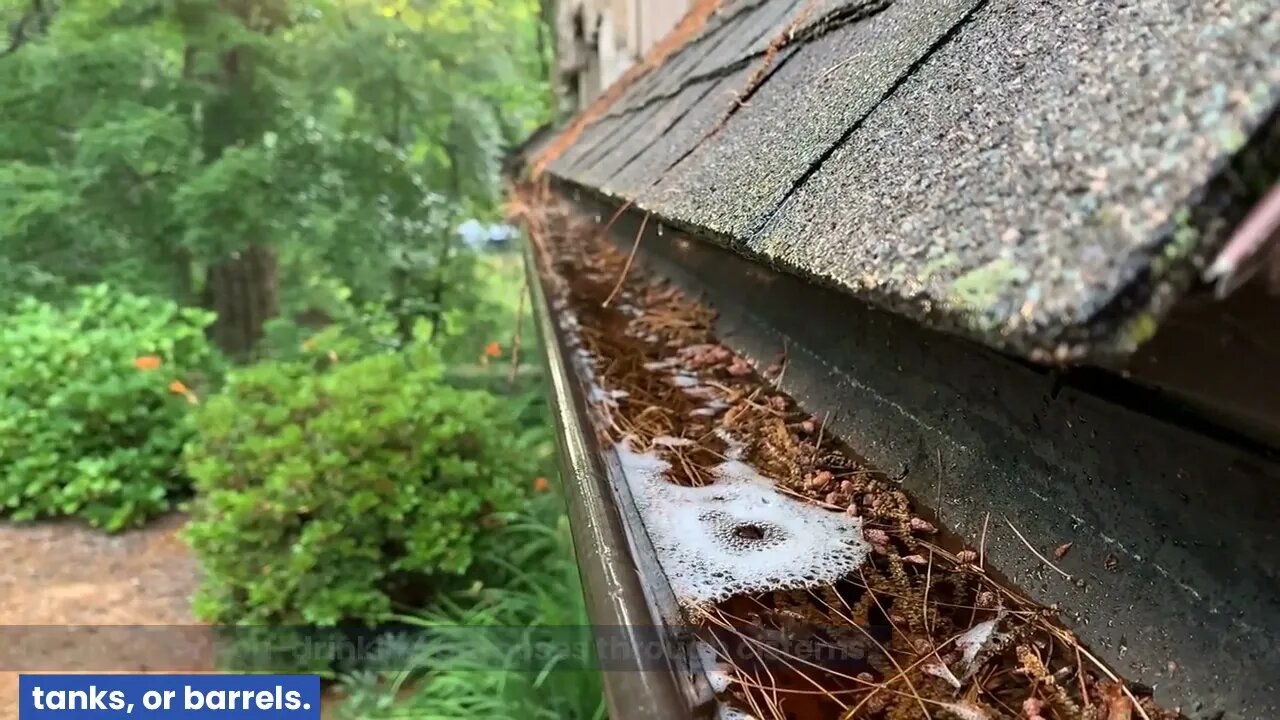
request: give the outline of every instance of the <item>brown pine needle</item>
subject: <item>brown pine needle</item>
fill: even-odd
[[[754,649],[758,647],[762,651],[785,665],[803,679],[814,685],[818,692],[839,702],[830,691],[823,688],[810,677],[798,669],[797,664],[815,669],[840,679],[856,683],[868,688],[872,694],[883,692],[900,697],[910,698],[920,703],[923,710],[925,704],[946,706],[946,703],[924,697],[916,691],[905,674],[923,662],[922,658],[907,668],[901,678],[913,689],[910,693],[888,687],[889,682],[871,683],[861,679],[821,665],[796,655],[789,653],[743,633],[727,622],[726,618],[742,622],[742,619],[716,610],[719,619],[710,613],[703,612],[702,617],[709,622],[719,625],[732,633]],[[847,716],[851,717],[866,701],[865,697]],[[932,718],[925,708],[926,718]]]
[[[609,231],[624,212],[632,206],[634,200],[628,200],[617,208],[609,220],[601,229],[599,235],[600,239],[606,239]]]
[[[1008,526],[1030,551],[1047,566],[1068,580],[1074,580],[1073,576],[1060,569],[1056,565],[1035,549],[1032,545],[1014,525],[1006,517],[1003,518]]]
[[[632,265],[639,245],[650,215],[646,213],[642,220],[639,228],[636,234],[632,247],[615,286],[609,295],[602,304],[602,307],[608,307],[622,288]]]
[[[1103,663],[1084,648],[1080,644],[1072,635],[1056,627],[1045,624],[1048,630],[1087,659],[1101,672],[1120,687],[1144,720],[1151,720],[1150,716],[1143,708],[1137,698],[1123,681]]]
[[[840,509],[845,494],[869,494],[863,529],[878,531],[893,542],[870,567],[820,591],[739,596],[746,618],[719,606],[694,610],[688,621],[712,633],[711,645],[736,647],[735,653],[723,652],[735,706],[768,720],[810,703],[845,707],[844,718],[874,709],[923,718],[954,713],[956,698],[981,699],[981,707],[992,714],[1016,715],[1030,685],[1010,667],[1008,654],[993,653],[965,676],[959,694],[928,676],[938,674],[929,664],[951,665],[959,637],[995,611],[1008,618],[1010,632],[1027,631],[1044,663],[1076,669],[1076,682],[1062,685],[1088,707],[1097,699],[1092,683],[1114,677],[1056,626],[1045,608],[986,574],[985,559],[991,512],[982,519],[979,553],[945,549],[904,532],[908,519],[921,515],[904,496],[882,487],[892,479],[849,458],[838,434],[824,433],[831,416],[811,415],[778,389],[787,363],[771,378],[727,372],[723,341],[711,329],[714,316],[674,285],[648,276],[643,263],[633,268],[649,217],[644,212],[631,248],[604,241],[630,206],[616,209],[606,224],[572,213],[567,202],[548,206],[535,201],[531,184],[510,208],[529,225],[530,256],[548,294],[581,310],[571,328],[586,352],[581,358],[605,395],[590,405],[593,422],[604,442],[626,442],[638,452],[656,453],[669,463],[668,480],[684,485],[703,485],[728,457],[760,465],[763,474],[776,479],[778,492],[823,508]],[[819,628],[831,623],[832,635],[818,637],[819,648],[843,649],[848,642],[878,658],[872,676],[821,661],[807,653],[793,653],[769,640],[774,632],[790,632],[792,623]],[[835,489],[826,482],[800,485],[815,469],[812,442],[830,452]],[[1050,547],[1042,555],[1009,518],[998,515],[1038,560],[1068,579]],[[947,465],[936,450],[937,496],[943,497]],[[1135,720],[1151,720],[1136,698],[1115,689],[1114,698],[1133,701]],[[883,615],[891,631],[886,640],[866,626]],[[918,567],[905,568],[902,557],[909,551]],[[786,399],[786,413],[772,400],[775,394]],[[802,415],[818,427],[799,427]]]
[[[983,527],[981,535],[979,550],[979,568],[985,568],[985,550],[989,523],[990,513],[985,513],[984,518]]]
[[[854,716],[858,710],[868,702],[882,689],[887,689],[890,684],[900,677],[910,690],[911,695],[917,702],[926,719],[931,717],[923,702],[921,695],[912,682],[908,674],[910,669],[904,669],[890,650],[852,617],[852,609],[844,598],[836,594],[846,609],[850,610],[850,614],[846,615],[835,608],[831,608],[837,616],[842,618],[851,626],[860,632],[880,650],[898,672],[898,676],[892,679],[886,678],[878,687],[874,689],[855,706],[849,717]],[[872,599],[882,611],[887,613],[873,592],[869,588],[866,592],[872,592]]]
[[[933,553],[930,549],[926,572],[925,585],[923,591],[921,603],[922,619],[925,629],[927,638],[931,638],[932,634],[932,630],[929,620],[929,595],[932,578],[933,562]]]

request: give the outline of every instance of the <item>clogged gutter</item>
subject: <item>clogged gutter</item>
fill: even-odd
[[[785,370],[783,359],[761,371],[717,342],[711,331],[713,313],[672,286],[647,276],[601,236],[603,229],[544,191],[524,186],[515,197],[533,243],[540,277],[583,379],[601,447],[613,447],[662,568],[689,624],[698,628],[724,716],[807,720],[811,718],[1093,720],[1173,720],[1181,715],[1155,707],[1148,689],[1126,684],[1098,662],[1053,615],[996,579],[984,563],[983,550],[943,539],[930,514],[916,505],[887,477],[844,446],[770,382]]]

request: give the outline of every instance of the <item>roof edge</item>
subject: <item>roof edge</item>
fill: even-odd
[[[1156,334],[1166,316],[1182,298],[1208,288],[1200,275],[1250,209],[1280,177],[1280,91],[1271,101],[1272,112],[1261,120],[1247,137],[1241,136],[1230,159],[1210,171],[1209,179],[1180,204],[1184,208],[1155,235],[1161,238],[1148,249],[1136,250],[1128,260],[1128,279],[1082,323],[1064,326],[1054,335],[1038,336],[1025,326],[1001,327],[976,307],[959,303],[938,303],[927,299],[879,294],[873,290],[850,287],[749,247],[742,239],[662,215],[634,199],[609,193],[603,188],[586,185],[550,170],[546,173],[561,192],[585,194],[618,209],[629,207],[693,238],[724,247],[759,264],[795,275],[810,283],[831,288],[876,307],[1039,364],[1054,365],[1094,364],[1111,367],[1120,365]]]

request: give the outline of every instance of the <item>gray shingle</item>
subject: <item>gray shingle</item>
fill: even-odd
[[[868,17],[850,21],[870,6],[863,0],[814,0],[795,42],[780,54],[763,83],[737,108],[768,42],[802,16],[803,3],[769,0],[732,6],[696,43],[623,94],[614,112],[582,135],[579,145],[552,164],[552,173],[606,193],[766,261],[926,321],[1032,357],[1056,350],[1078,358],[1125,355],[1153,332],[1165,309],[1189,286],[1197,266],[1221,241],[1222,220],[1203,209],[1223,203],[1214,193],[1246,197],[1275,181],[1279,165],[1280,9],[1266,0],[1076,0],[896,0]],[[1245,146],[1256,160],[1247,179],[1223,173]]]

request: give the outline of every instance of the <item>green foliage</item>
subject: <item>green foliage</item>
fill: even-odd
[[[81,515],[94,525],[116,531],[170,508],[175,493],[183,491],[187,482],[176,469],[184,443],[190,435],[190,401],[197,397],[169,389],[175,379],[197,390],[214,366],[214,358],[203,333],[211,318],[202,311],[178,308],[172,302],[122,293],[103,285],[80,290],[66,309],[28,299],[0,320],[0,492],[4,512],[19,520],[62,515]]]
[[[59,299],[73,286],[107,279],[122,288],[212,306],[206,274],[210,267],[252,246],[269,248],[279,259],[279,295],[285,317],[335,302],[318,291],[340,287],[357,307],[379,302],[396,313],[404,337],[420,317],[437,326],[446,311],[470,309],[466,286],[473,267],[454,230],[463,218],[493,216],[498,195],[497,163],[503,151],[543,121],[549,111],[536,0],[256,0],[250,4],[209,0],[105,0],[59,4],[0,66],[0,303],[28,293]]]
[[[445,315],[441,330],[445,337],[441,350],[447,359],[459,362],[474,362],[489,342],[500,343],[502,355],[494,361],[505,364],[509,361],[511,346],[518,332],[521,346],[521,361],[537,357],[538,339],[526,293],[523,259],[518,253],[494,253],[477,258],[468,282],[457,284],[446,298],[446,304],[459,310]]]
[[[398,605],[416,606],[434,589],[472,567],[477,536],[497,512],[511,508],[534,470],[524,438],[503,406],[490,394],[457,390],[442,384],[440,364],[427,351],[373,354],[351,362],[318,347],[313,362],[268,362],[230,375],[226,392],[208,402],[198,417],[198,436],[188,447],[186,463],[198,493],[188,537],[204,568],[205,582],[195,602],[198,614],[216,623],[327,624],[380,621]]]
[[[476,212],[496,200],[498,161],[504,146],[520,141],[545,120],[549,112],[544,63],[538,44],[539,3],[531,0],[328,0],[314,3],[313,21],[297,28],[297,35],[315,42],[308,66],[315,74],[317,95],[313,100],[328,109],[329,117],[347,127],[362,127],[406,149],[437,188],[467,205],[461,212]]]
[[[599,675],[590,652],[590,630],[561,500],[550,494],[533,499],[530,509],[494,537],[492,555],[506,570],[492,587],[479,587],[441,602],[427,612],[401,620],[417,630],[402,657],[393,643],[379,665],[393,671],[352,673],[342,680],[348,700],[338,708],[338,717],[354,720],[390,720],[394,718],[492,718],[496,720],[604,720],[605,710]]]

